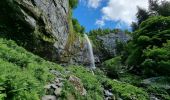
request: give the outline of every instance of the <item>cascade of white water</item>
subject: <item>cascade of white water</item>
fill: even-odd
[[[88,45],[88,50],[89,54],[90,58],[89,56],[90,62],[90,67],[93,69],[97,68],[95,66],[95,61],[93,51],[92,45],[87,35],[85,33],[84,35]]]

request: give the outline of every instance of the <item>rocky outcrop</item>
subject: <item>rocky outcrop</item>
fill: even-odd
[[[57,58],[60,53],[64,48],[66,44],[68,38],[69,32],[68,21],[69,7],[68,0],[1,0],[0,3],[1,8],[0,9],[1,14],[0,15],[0,23],[2,26],[1,25],[0,30],[3,34],[7,34],[8,38],[11,38],[17,41],[20,45],[24,46],[29,50],[46,58],[52,59]]]
[[[69,82],[73,84],[76,90],[82,95],[86,95],[87,93],[87,92],[84,87],[81,81],[78,77],[74,76],[70,76],[68,80],[69,80]]]
[[[68,0],[1,0],[0,3],[1,8],[0,9],[1,14],[0,15],[0,33],[2,32],[3,35],[8,38],[15,40],[18,44],[23,46],[28,50],[40,56],[49,60],[56,61],[63,64],[65,63],[69,64],[88,65],[89,59],[86,43],[80,36],[73,32],[70,32],[71,24],[69,28],[69,24],[70,17],[69,12],[69,4]]]
[[[100,58],[101,61],[107,59],[107,58],[111,58],[115,56],[117,54],[116,49],[117,43],[116,43],[117,41],[125,43],[130,39],[132,38],[124,32],[120,32],[122,31],[115,33],[111,33],[104,35],[100,36],[102,35],[98,35],[96,38],[96,42],[97,40],[99,44],[96,45],[94,50],[96,57]]]
[[[89,60],[90,56],[88,48],[88,44],[85,38],[83,37],[77,36],[74,40],[74,41],[69,47],[65,49],[60,60],[61,60],[61,63],[64,64],[69,65],[67,64],[72,65],[83,65],[88,67],[89,65],[90,67],[90,62]]]

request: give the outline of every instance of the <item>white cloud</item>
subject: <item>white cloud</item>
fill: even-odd
[[[88,0],[88,6],[94,8],[98,8],[99,7],[102,0]]]
[[[103,7],[101,11],[102,11],[104,17],[105,17],[109,20],[118,21],[122,21],[128,24],[129,24],[133,21],[135,21],[135,15],[137,12],[137,6],[139,6],[143,8],[147,8],[148,6],[148,0],[109,0],[109,1],[106,7]]]
[[[103,0],[79,0],[79,1],[84,3],[88,5],[88,7],[92,8],[96,8],[95,9],[99,7],[102,1]]]
[[[94,23],[100,27],[103,27],[105,24],[104,20],[96,20],[96,23]]]
[[[148,7],[148,0],[108,0],[108,2],[106,6],[101,9],[102,14],[103,14],[100,20],[96,20],[104,23],[106,22],[104,21],[112,21],[121,22],[117,24],[117,27],[120,27],[122,24],[123,23],[129,26],[131,26],[129,25],[133,22],[131,21],[136,21],[136,16],[135,16],[137,12],[137,6],[147,9]],[[170,1],[170,0],[166,0],[169,1]]]

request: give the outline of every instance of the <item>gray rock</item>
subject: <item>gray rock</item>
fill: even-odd
[[[56,89],[58,88],[59,87],[54,84],[51,84],[51,87],[55,89]]]
[[[42,100],[57,100],[55,96],[51,95],[46,95],[42,97]]]
[[[61,95],[62,88],[56,88],[54,92],[55,95],[57,96]]]
[[[54,58],[60,58],[60,55],[63,51],[67,42],[67,41],[69,34],[68,19],[69,9],[69,5],[68,0],[0,0],[0,6],[4,9],[0,9],[1,14],[0,19],[4,19],[4,21],[8,22],[9,20],[15,23],[16,22],[20,29],[26,29],[25,34],[31,34],[35,37],[42,38],[38,40],[37,39],[37,43],[40,43],[40,40],[49,45],[47,45],[43,44],[44,48],[44,49],[41,48],[42,51],[47,52],[43,54],[45,57]],[[30,44],[34,47],[34,49],[38,48],[38,46]],[[14,23],[9,27],[16,27]],[[19,29],[15,32],[20,33]],[[7,10],[8,11],[10,10],[9,14],[7,14]],[[0,22],[0,24],[5,24],[2,22]],[[54,49],[49,49],[51,48],[56,48]],[[14,31],[16,30],[12,30],[12,32]],[[22,33],[23,30],[21,32]]]
[[[87,93],[87,92],[83,86],[83,84],[79,78],[75,76],[70,76],[68,80],[70,80],[68,81],[74,85],[76,90],[82,95],[86,95]]]
[[[156,97],[157,96],[152,95],[150,96],[150,100],[161,100]]]
[[[101,42],[103,46],[103,48],[106,52],[107,50],[108,55],[110,55],[114,56],[116,53],[115,49],[116,47],[116,40],[118,40],[125,43],[130,39],[130,36],[126,34],[123,32],[120,32],[116,33],[111,33],[101,36],[98,35],[97,38],[97,40]]]
[[[89,58],[90,58],[89,49],[88,51],[88,46],[87,42],[85,38],[76,37],[74,41],[71,46],[67,49],[68,51],[63,54],[62,61],[66,63],[68,64],[66,65],[83,65],[89,67],[90,67],[91,62]],[[96,61],[99,62],[98,60],[99,60],[96,56]]]
[[[113,96],[113,93],[109,92],[111,91],[105,90],[104,91],[106,96]]]
[[[60,83],[60,81],[57,77],[55,80],[55,83]]]
[[[45,89],[50,89],[51,88],[51,84],[49,85],[44,86]]]
[[[58,71],[54,70],[50,70],[51,73],[56,75],[57,76],[63,75]]]

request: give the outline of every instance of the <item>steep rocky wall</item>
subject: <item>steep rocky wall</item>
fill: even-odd
[[[56,61],[59,63],[64,64],[71,64],[76,65],[74,64],[83,65],[88,65],[90,61],[89,62],[89,57],[87,47],[87,43],[84,39],[84,38],[77,34],[76,33],[73,28],[72,24],[71,7],[69,10],[69,4],[68,0],[5,0],[1,0],[0,3],[1,8],[0,9],[0,35],[2,35],[10,39],[12,39],[16,41],[19,45],[23,46],[28,50],[40,56],[49,60]]]
[[[121,41],[119,42],[125,43],[132,38],[127,34],[124,32],[120,32],[122,31],[114,33],[110,33],[103,35],[97,35],[96,38],[95,42],[96,40],[98,44],[95,44],[94,42],[95,47],[94,45],[94,52],[96,57],[99,58],[100,61],[102,61],[112,58],[117,54],[116,49],[116,45],[117,47],[116,41]]]
[[[14,39],[19,44],[23,46],[29,50],[33,52],[51,60],[52,59],[57,59],[60,54],[60,53],[64,48],[66,44],[68,38],[69,32],[68,20],[69,8],[68,0],[1,0],[0,3],[1,8],[0,9],[0,31],[1,35],[5,36],[11,39]]]
[[[85,38],[80,36],[75,36],[74,39],[73,43],[71,44],[70,45],[67,49],[66,47],[64,51],[62,54],[61,60],[60,58],[62,64],[71,65],[83,65],[88,67],[89,65],[90,67],[90,60],[89,62],[90,58],[89,60],[90,57],[88,49],[88,44]]]

